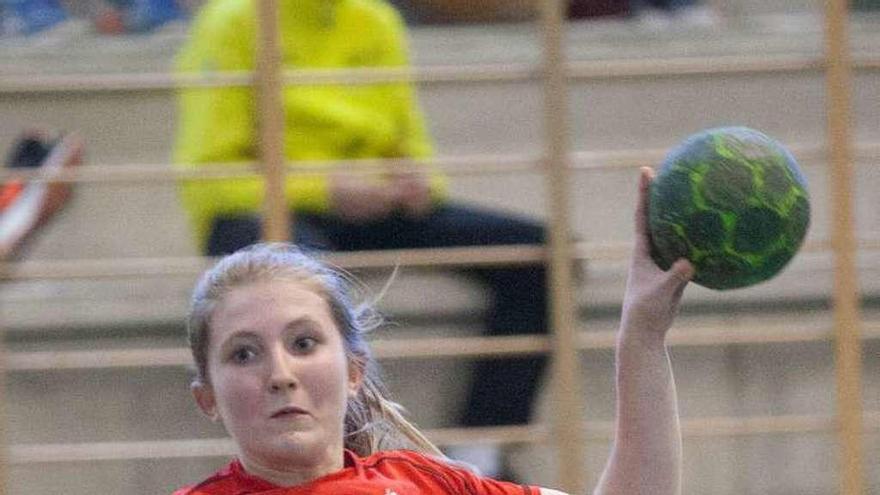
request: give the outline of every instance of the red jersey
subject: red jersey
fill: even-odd
[[[243,495],[248,494],[271,495],[497,495],[540,495],[540,488],[519,485],[478,476],[467,470],[416,452],[399,450],[381,452],[362,458],[346,450],[344,468],[300,486],[284,488],[247,474],[238,460],[234,460],[230,464],[199,484],[177,490],[173,495]]]

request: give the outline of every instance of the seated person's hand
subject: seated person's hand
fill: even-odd
[[[414,217],[420,217],[426,215],[431,212],[433,206],[428,178],[425,174],[419,172],[409,171],[403,172],[395,172],[390,175],[388,179],[396,195],[397,207],[405,214]]]
[[[382,219],[388,216],[397,205],[397,193],[389,183],[379,180],[374,176],[369,175],[340,173],[331,176],[329,189],[331,212],[341,219],[351,222],[358,223]]]

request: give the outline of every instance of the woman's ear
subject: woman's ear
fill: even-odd
[[[206,384],[201,380],[194,380],[191,385],[191,391],[197,404],[204,415],[214,422],[219,422],[220,418],[216,405],[214,393],[210,385]]]
[[[357,395],[363,383],[365,374],[365,362],[361,359],[355,358],[349,360],[348,371],[348,382],[349,396],[353,397]]]

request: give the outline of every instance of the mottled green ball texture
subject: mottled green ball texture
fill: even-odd
[[[721,290],[747,287],[769,279],[781,271],[802,245],[810,221],[810,204],[806,181],[794,158],[781,144],[762,133],[746,127],[723,127],[703,131],[689,137],[669,152],[651,185],[648,220],[653,259],[665,271],[679,258],[687,258],[695,267],[694,282],[709,288]]]

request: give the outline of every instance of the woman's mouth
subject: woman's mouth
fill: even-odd
[[[283,418],[287,418],[294,417],[307,414],[307,412],[300,408],[292,406],[288,406],[280,409],[273,413],[270,417],[274,419]]]

